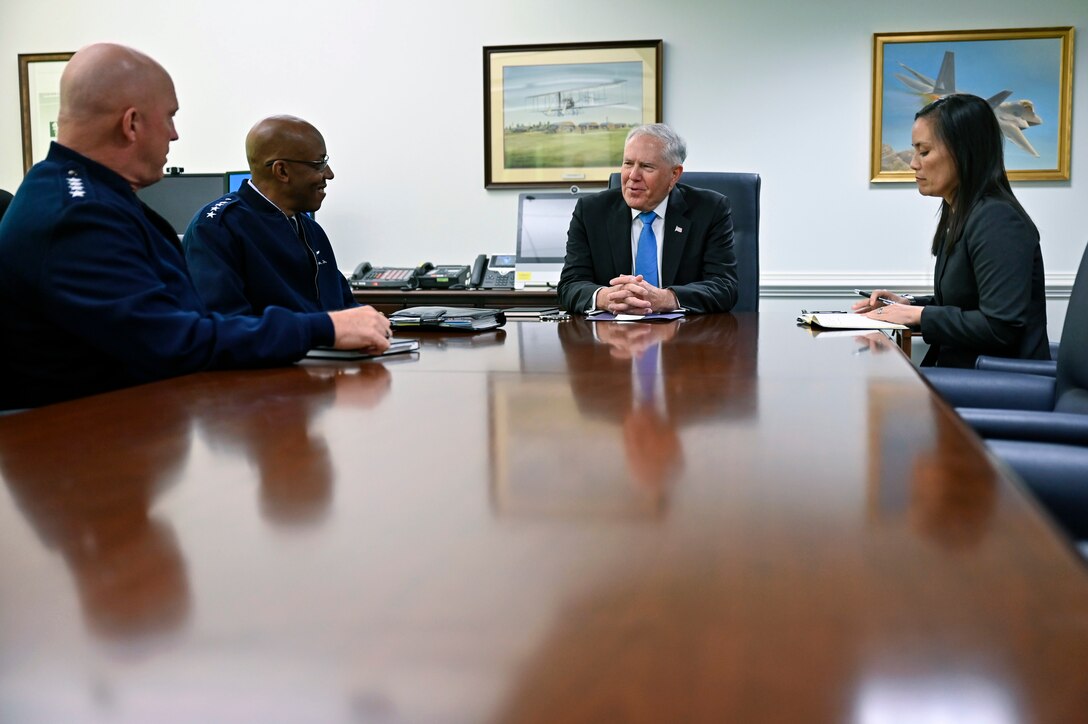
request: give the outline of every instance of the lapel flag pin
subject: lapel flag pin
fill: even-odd
[[[679,226],[675,227],[675,232],[678,233],[682,233],[683,231],[684,230],[680,227]]]

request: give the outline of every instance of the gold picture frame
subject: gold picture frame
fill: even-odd
[[[23,160],[24,174],[37,161],[44,159],[51,140],[55,139],[59,99],[60,77],[72,53],[18,54]]]
[[[873,35],[873,89],[870,181],[875,182],[914,182],[914,173],[910,169],[910,129],[916,112],[936,98],[956,92],[974,93],[991,101],[1005,134],[1005,161],[1010,181],[1065,180],[1070,179],[1073,46],[1074,28],[1066,27],[953,31],[880,33]]]
[[[611,42],[496,46],[483,47],[484,83],[485,188],[567,187],[582,184],[607,184],[609,174],[619,168],[625,136],[631,126],[662,121],[662,75],[663,41],[657,40]]]

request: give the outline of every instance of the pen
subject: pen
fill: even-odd
[[[859,289],[854,289],[855,293],[859,294],[860,296],[867,297],[871,297],[873,291],[867,291]],[[880,300],[884,305],[896,304],[898,302],[881,297]]]

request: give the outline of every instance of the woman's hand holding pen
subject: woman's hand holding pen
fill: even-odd
[[[871,292],[864,292],[857,290],[859,294],[866,295],[867,299],[852,305],[853,310],[870,318],[910,326],[919,326],[921,322],[921,317],[924,307],[911,306],[912,299],[884,289],[879,289]]]

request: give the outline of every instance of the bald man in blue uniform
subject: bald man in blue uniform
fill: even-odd
[[[349,284],[337,268],[336,258],[326,233],[307,213],[317,211],[324,200],[327,182],[334,178],[323,137],[313,125],[292,116],[274,116],[258,122],[246,136],[246,153],[252,177],[238,189],[205,206],[194,218],[184,236],[183,245],[193,281],[210,310],[228,314],[260,314],[270,306],[282,306],[297,311],[331,311],[356,306]]]

